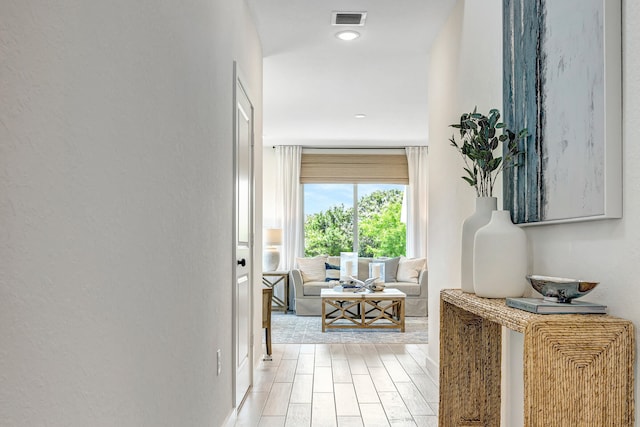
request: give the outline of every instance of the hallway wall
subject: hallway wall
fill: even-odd
[[[0,426],[220,426],[232,412],[232,214],[232,117],[233,59],[240,63],[256,107],[256,165],[261,165],[262,103],[261,48],[243,0],[187,0],[179,2],[114,0],[107,2],[68,0],[60,2],[3,0],[0,4],[0,293]],[[216,349],[222,350],[223,371],[216,376]],[[261,230],[261,191],[258,187],[256,215]]]
[[[460,252],[461,226],[464,219],[473,213],[475,206],[475,190],[461,179],[464,163],[459,153],[448,142],[455,130],[448,125],[458,122],[461,113],[472,111],[475,106],[485,112],[492,108],[502,109],[501,0],[461,0],[456,5],[433,46],[429,72],[429,129],[429,234],[428,250],[429,256],[429,355],[437,362],[439,342],[439,294],[441,289],[460,287]],[[501,187],[495,186],[494,195],[501,195]],[[484,25],[488,21],[492,23],[488,26]]]
[[[462,161],[448,142],[452,130],[446,126],[458,119],[461,111],[470,109],[476,104],[482,109],[501,104],[501,60],[491,58],[492,52],[501,52],[500,0],[461,0],[436,42],[430,68],[430,105],[439,107],[430,109],[430,242],[430,308],[429,329],[430,337],[429,356],[432,361],[438,361],[439,293],[441,288],[459,287],[459,243],[461,222],[473,211],[474,193],[459,179]],[[623,197],[624,207],[622,219],[529,227],[525,228],[531,247],[532,272],[557,276],[591,278],[601,281],[601,285],[584,299],[608,304],[610,314],[632,320],[636,326],[640,325],[640,289],[637,285],[637,263],[640,256],[640,226],[637,220],[640,215],[640,194],[637,190],[640,180],[640,172],[636,166],[640,160],[640,145],[636,144],[634,132],[640,125],[640,77],[637,72],[640,65],[640,3],[624,0],[622,4],[623,98]],[[522,425],[522,409],[520,404],[523,386],[520,368],[523,342],[520,334],[510,333],[506,335],[505,350],[512,363],[506,371],[507,384],[501,395],[513,399],[504,408],[505,425]],[[636,397],[640,390],[636,381]]]

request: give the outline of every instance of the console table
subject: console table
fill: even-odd
[[[524,426],[598,426],[634,426],[634,368],[635,346],[633,325],[629,321],[606,315],[539,315],[508,307],[503,299],[486,299],[454,289],[441,291],[439,426],[500,426],[501,344],[501,326],[524,334]]]
[[[277,311],[282,311],[286,314],[289,306],[288,302],[289,296],[289,271],[270,271],[262,273],[262,281],[265,286],[274,290],[272,299],[273,303],[272,310]],[[282,299],[277,296],[276,295],[274,287],[281,283],[283,287],[283,297]]]

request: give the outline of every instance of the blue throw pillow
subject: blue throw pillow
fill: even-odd
[[[325,262],[325,266],[326,272],[325,282],[328,282],[336,280],[336,281],[340,279],[340,266],[330,264]]]

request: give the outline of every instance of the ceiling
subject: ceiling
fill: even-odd
[[[430,47],[456,0],[247,0],[256,21],[262,44],[264,60],[264,117],[263,140],[265,145],[296,144],[308,146],[389,146],[426,145],[428,132],[427,75]],[[362,35],[358,39],[348,42],[335,38],[336,33],[348,27],[331,26],[332,11],[355,12],[367,11],[365,27],[352,27]],[[356,119],[355,114],[366,114],[366,118]]]

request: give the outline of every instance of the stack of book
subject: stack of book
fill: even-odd
[[[539,298],[507,298],[506,301],[507,306],[538,314],[606,314],[606,310],[607,306],[595,303],[585,302],[573,300],[569,303],[561,303],[549,301]]]
[[[329,283],[334,285],[333,290],[337,292],[356,292],[361,289],[361,288],[357,286],[354,284],[347,283],[345,282],[338,284],[338,282],[333,281]]]

